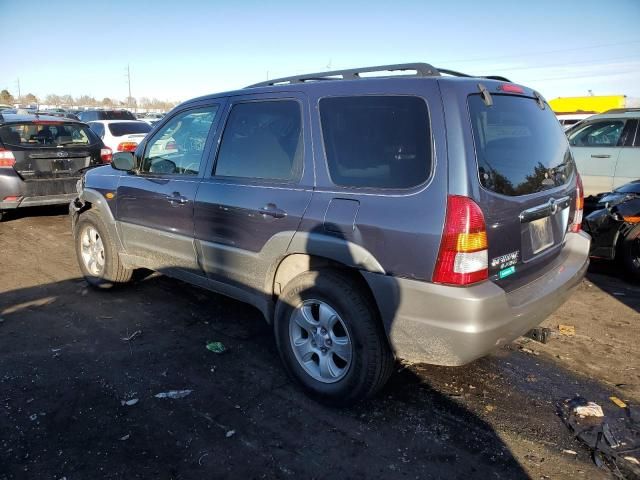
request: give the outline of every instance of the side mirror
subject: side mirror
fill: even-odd
[[[135,167],[134,155],[130,152],[118,152],[113,155],[111,165],[114,169],[122,171],[132,171]]]

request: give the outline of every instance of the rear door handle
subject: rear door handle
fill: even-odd
[[[610,158],[611,156],[612,155],[602,154],[598,154],[596,155],[591,155],[591,158]]]
[[[175,206],[179,205],[183,205],[187,203],[188,199],[184,196],[183,196],[178,192],[173,192],[173,194],[171,195],[166,195],[166,197],[169,202],[170,203]]]
[[[273,203],[270,203],[263,207],[258,210],[259,213],[265,216],[270,216],[276,218],[282,218],[286,217],[287,213],[283,210],[279,208]]]

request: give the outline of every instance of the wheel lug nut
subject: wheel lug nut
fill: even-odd
[[[327,352],[327,350],[324,346],[323,348],[322,346],[321,351],[323,354]]]
[[[327,339],[326,341],[326,345],[329,346],[333,345],[332,344],[332,343],[331,339]]]
[[[327,330],[325,328],[321,328],[321,334],[323,334],[323,335],[327,333]]]

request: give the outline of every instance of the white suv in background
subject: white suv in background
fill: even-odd
[[[640,178],[640,132],[638,126],[640,122],[640,107],[631,109],[617,109],[593,116],[568,130],[567,133],[575,161],[583,182],[585,197],[611,191],[616,188],[629,182]]]
[[[100,120],[87,122],[92,131],[98,135],[107,147],[111,148],[113,152],[130,151],[134,151],[143,138],[152,130],[152,126],[145,122],[136,120]]]

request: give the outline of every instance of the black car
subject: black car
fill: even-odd
[[[0,219],[7,210],[29,206],[59,204],[69,203],[76,196],[76,183],[84,168],[110,162],[112,153],[86,124],[68,118],[43,115],[30,115],[0,114]]]
[[[636,180],[620,187],[609,193],[599,196],[596,210],[587,216],[584,223],[585,230],[591,234],[593,240],[590,253],[591,257],[620,261],[625,271],[633,280],[640,281],[640,180]]]
[[[86,110],[84,111],[80,111],[77,115],[80,120],[84,122],[87,122],[99,120],[138,120],[133,113],[127,110]]]

